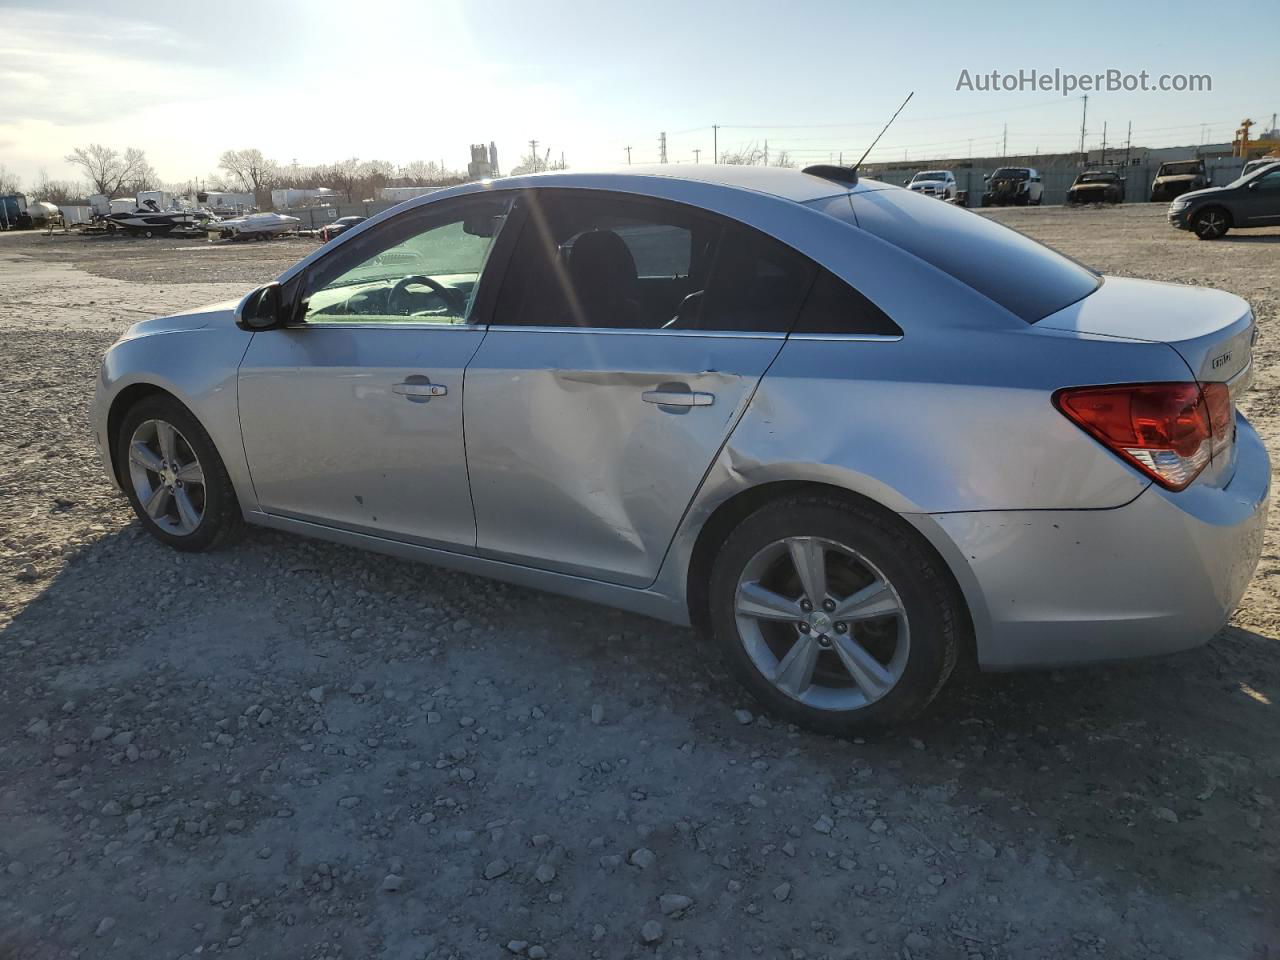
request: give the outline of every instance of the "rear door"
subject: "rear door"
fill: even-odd
[[[790,249],[740,224],[721,221],[682,205],[603,192],[545,189],[528,194],[522,224],[485,339],[466,372],[467,457],[477,521],[478,550],[481,555],[637,587],[653,581],[679,521],[711,463],[777,353],[813,279],[814,265]]]

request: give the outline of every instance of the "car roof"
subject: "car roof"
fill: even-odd
[[[558,171],[505,178],[493,182],[494,187],[576,186],[621,189],[632,187],[643,188],[644,182],[659,178],[705,183],[751,191],[801,203],[868,189],[879,189],[884,185],[874,181],[853,185],[828,179],[791,168],[720,164],[656,164],[638,165],[593,171]]]

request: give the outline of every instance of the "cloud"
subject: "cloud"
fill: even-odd
[[[190,40],[165,26],[90,13],[73,13],[19,9],[9,11],[0,38],[0,115],[6,122],[39,121],[68,125],[96,123],[112,117],[126,118],[143,107],[175,102],[203,95],[225,81],[224,70],[201,64],[208,51],[204,42]]]

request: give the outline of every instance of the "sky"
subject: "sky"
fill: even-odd
[[[281,164],[331,162],[353,156],[402,164],[421,159],[464,168],[470,143],[497,141],[501,166],[513,167],[532,139],[577,169],[621,165],[659,160],[659,134],[666,131],[668,162],[709,161],[715,142],[721,152],[765,144],[802,164],[857,159],[909,92],[915,95],[868,160],[999,155],[1006,134],[1009,154],[1078,149],[1083,107],[1079,92],[956,89],[962,78],[1021,70],[1211,75],[1211,92],[1091,92],[1086,121],[1086,146],[1122,143],[1130,122],[1135,146],[1225,142],[1246,115],[1266,127],[1280,106],[1280,1],[1090,4],[1027,2],[864,4],[826,0],[724,0],[405,2],[386,0],[223,0],[215,4],[144,0],[0,0],[0,164],[32,186],[42,171],[55,180],[78,178],[64,158],[72,148],[92,142],[143,149],[164,182],[208,178],[225,149],[256,147]]]

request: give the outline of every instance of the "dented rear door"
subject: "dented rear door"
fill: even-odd
[[[581,330],[493,326],[466,372],[465,411],[468,465],[478,531],[478,551],[485,556],[626,585],[643,586],[653,581],[683,513],[784,339],[782,333],[740,336],[669,331]]]

